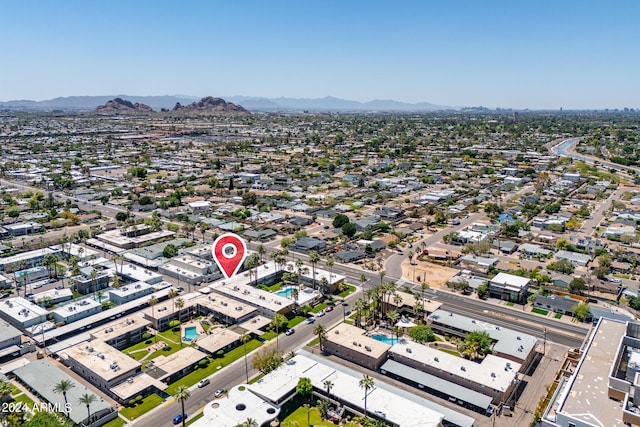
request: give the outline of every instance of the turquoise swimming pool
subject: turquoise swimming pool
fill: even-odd
[[[373,340],[374,339],[390,345],[395,345],[393,344],[397,343],[397,339],[381,334],[375,334],[377,335],[372,335]]]
[[[292,295],[294,288],[292,287],[287,287],[287,288],[277,291],[276,294],[283,297],[290,298]]]
[[[185,328],[183,341],[191,341],[199,336],[197,332],[197,330],[195,326],[190,326]]]

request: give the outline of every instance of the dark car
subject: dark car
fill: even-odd
[[[173,424],[175,425],[180,424],[183,420],[184,419],[186,420],[188,416],[185,412],[184,414],[180,414],[176,415],[173,419]]]
[[[0,295],[0,299],[3,299],[11,296],[11,293],[7,293],[9,292],[5,293],[4,293]]]

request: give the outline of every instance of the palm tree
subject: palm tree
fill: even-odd
[[[380,280],[380,284],[384,283],[383,282],[383,280],[386,274],[386,271],[382,270],[379,271]]]
[[[320,323],[315,326],[314,330],[314,334],[318,336],[319,343],[321,352],[323,348],[324,341],[326,337],[327,332],[326,328],[322,323],[321,325]]]
[[[353,307],[356,312],[356,325],[357,327],[361,327],[361,320],[363,311],[366,309],[367,305],[365,301],[361,298],[360,298],[354,302]]]
[[[72,381],[67,379],[63,379],[55,385],[53,391],[58,394],[62,394],[65,402],[65,412],[67,413],[67,417],[69,417],[69,412],[67,412],[68,403],[67,396],[67,392],[71,389],[75,387],[75,385]]]
[[[79,403],[86,405],[88,413],[88,419],[87,417],[88,422],[87,425],[91,425],[91,416],[90,405],[98,400],[97,396],[93,394],[85,393],[78,399]]]
[[[97,284],[97,280],[98,274],[97,270],[93,269],[89,275],[89,277],[93,283],[93,297],[95,301],[95,296]]]
[[[13,391],[12,385],[8,382],[0,379],[0,402],[4,402],[5,398],[9,396],[10,396]],[[66,402],[66,397],[65,400]]]
[[[363,295],[365,295],[366,294],[365,285],[368,279],[367,279],[366,275],[362,274],[361,274],[359,279],[360,281]]]
[[[316,288],[316,266],[317,264],[320,260],[320,256],[317,251],[313,250],[312,250],[308,252],[309,261],[312,266],[313,290],[317,289]]]
[[[368,394],[369,390],[373,388],[375,384],[375,383],[374,379],[366,374],[364,374],[362,379],[359,382],[359,386],[365,390],[364,403],[364,416],[366,419],[367,413],[367,402]]]
[[[174,289],[172,288],[168,291],[167,296],[170,300],[173,300],[178,294],[178,292]],[[175,301],[172,302],[174,302],[173,307],[173,312],[171,313],[175,313]]]
[[[248,372],[248,363],[247,358],[246,343],[250,341],[251,340],[251,336],[249,334],[245,333],[240,336],[240,341],[243,345],[244,355],[245,366],[246,380],[247,384],[249,383]]]
[[[328,254],[325,263],[326,265],[329,269],[329,282],[331,282],[332,278],[332,269],[335,263],[334,258],[332,254]]]
[[[279,313],[276,313],[272,319],[271,324],[272,327],[275,327],[276,331],[276,352],[278,355],[279,351],[279,333],[280,327],[282,327],[285,323],[286,325],[287,320],[285,316]]]
[[[199,227],[201,234],[202,232],[202,237],[203,243],[205,240],[205,235],[208,229],[209,231],[210,227],[207,223],[203,222],[200,222]]]
[[[258,427],[258,425],[257,421],[251,418],[247,418],[244,422],[241,423],[236,425],[235,427]]]
[[[158,303],[158,299],[154,296],[153,296],[149,299],[148,304],[152,309],[152,316],[154,319],[155,321],[155,310],[154,306]],[[157,344],[157,331],[155,335],[154,333],[155,341]]]
[[[387,317],[391,325],[394,326],[397,321],[400,317],[400,315],[396,310],[392,310],[387,313]]]
[[[181,414],[183,415],[182,420],[182,426],[185,427],[185,423],[186,421],[184,416],[185,412],[184,406],[186,399],[187,401],[190,397],[190,392],[187,386],[181,386],[177,387],[176,392],[174,395],[175,399],[180,401],[182,410]]]
[[[325,380],[323,383],[323,384],[327,391],[327,396],[330,397],[330,393],[332,388],[333,388],[334,384],[331,380]]]
[[[264,257],[266,253],[266,249],[264,245],[262,244],[261,244],[257,246],[257,252],[260,258],[260,262],[264,262]]]

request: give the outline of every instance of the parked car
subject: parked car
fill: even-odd
[[[179,414],[174,417],[173,420],[173,424],[175,425],[180,424],[183,420],[184,419],[186,420],[188,416],[186,413],[182,413],[184,414]]]
[[[0,295],[0,299],[3,299],[11,296],[11,293],[5,292],[7,293],[2,293],[4,294]]]
[[[287,329],[285,333],[285,335],[289,336],[294,334],[295,332],[295,330],[293,329]]]
[[[197,388],[202,388],[211,383],[209,379],[202,379],[204,380],[200,380],[197,385],[199,387]]]
[[[217,389],[214,394],[214,397],[217,398],[221,397],[226,391],[226,389],[222,388],[218,389]]]
[[[321,317],[325,315],[326,314],[324,310],[319,311],[316,315],[316,317]]]
[[[330,312],[332,311],[334,307],[331,305],[330,305],[326,307],[325,312]]]
[[[315,318],[313,317],[308,317],[305,321],[306,324],[313,324],[315,322]]]

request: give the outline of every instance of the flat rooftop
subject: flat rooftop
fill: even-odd
[[[202,349],[212,354],[214,354],[221,349],[239,340],[241,335],[229,329],[223,328],[213,328],[209,330],[209,334],[198,338],[196,342],[197,347]]]
[[[491,339],[495,341],[493,348],[495,352],[501,353],[522,361],[526,360],[530,352],[534,350],[538,339],[534,336],[499,326],[484,322],[468,317],[438,309],[429,316],[429,320],[433,322],[468,332],[475,331],[484,331],[488,333]]]
[[[143,318],[140,313],[134,313],[125,318],[120,318],[113,321],[92,329],[88,331],[92,338],[105,342],[117,337],[124,335],[132,331],[149,326],[151,322]]]
[[[85,342],[63,350],[59,355],[62,357],[72,358],[80,364],[89,369],[97,376],[108,382],[112,381],[127,372],[133,371],[141,367],[140,363],[134,359],[124,354],[102,341],[94,340],[95,341]]]
[[[254,307],[241,301],[236,300],[219,294],[211,294],[209,295],[202,295],[194,300],[200,305],[235,320],[241,318],[257,311]]]
[[[623,402],[619,402],[608,398],[608,374],[614,364],[627,328],[626,323],[603,318],[598,324],[586,349],[581,361],[566,387],[559,396],[556,413],[561,413],[590,425],[597,425],[610,427],[624,426],[622,419]]]
[[[93,310],[101,306],[102,304],[90,298],[86,298],[81,300],[75,301],[60,307],[56,308],[53,312],[64,318],[75,314]]]
[[[0,303],[0,310],[8,316],[14,319],[18,322],[23,323],[30,320],[42,318],[47,316],[49,312],[45,309],[21,297],[17,297],[13,298],[10,298]]]
[[[145,288],[151,290],[152,286],[145,282],[134,282],[136,283],[129,284],[116,289],[109,289],[109,293],[116,295],[122,298],[131,295],[135,294],[139,292],[144,292]]]
[[[514,380],[521,365],[515,362],[489,354],[479,363],[438,350],[419,343],[402,340],[391,348],[389,355],[395,354],[438,369],[444,373],[448,373],[471,382],[502,392],[506,391]]]
[[[364,392],[358,384],[363,374],[342,366],[327,362],[303,352],[299,354],[272,372],[248,387],[261,396],[268,397],[273,400],[280,400],[295,390],[299,377],[308,377],[314,386],[320,389],[324,389],[323,382],[329,380],[335,384],[331,392],[336,398],[347,402],[352,406],[364,408]],[[374,387],[369,391],[367,401],[367,411],[400,426],[439,427],[444,417],[441,413],[424,404],[426,400],[376,380]],[[459,414],[463,426],[471,426],[474,419],[465,420],[465,415]]]
[[[167,384],[152,377],[144,373],[140,373],[115,386],[110,388],[111,391],[123,400],[128,399],[142,392],[152,385],[159,390],[163,390],[167,388]]]
[[[62,289],[51,289],[41,292],[34,294],[34,300],[37,301],[48,298],[54,301],[63,298],[73,298],[73,291],[69,288]]]
[[[192,347],[186,347],[168,356],[161,355],[153,359],[147,369],[147,373],[156,379],[161,380],[192,365],[205,358],[208,355]]]
[[[275,418],[279,415],[280,409],[278,406],[271,403],[265,398],[255,394],[249,388],[239,385],[230,389],[225,398],[212,401],[205,406],[203,410],[203,417],[192,424],[192,427],[208,427],[212,426],[221,427],[233,427],[239,425],[248,418],[255,420],[260,425],[264,425],[269,421]]]
[[[333,343],[370,357],[377,359],[383,356],[392,346],[374,339],[365,335],[363,330],[353,325],[342,323],[326,333],[326,342]]]
[[[20,263],[22,261],[27,261],[34,258],[42,257],[47,254],[59,253],[61,251],[59,249],[55,250],[48,248],[43,248],[45,249],[40,249],[29,251],[6,257],[0,259],[0,266],[3,267],[9,265]]]

